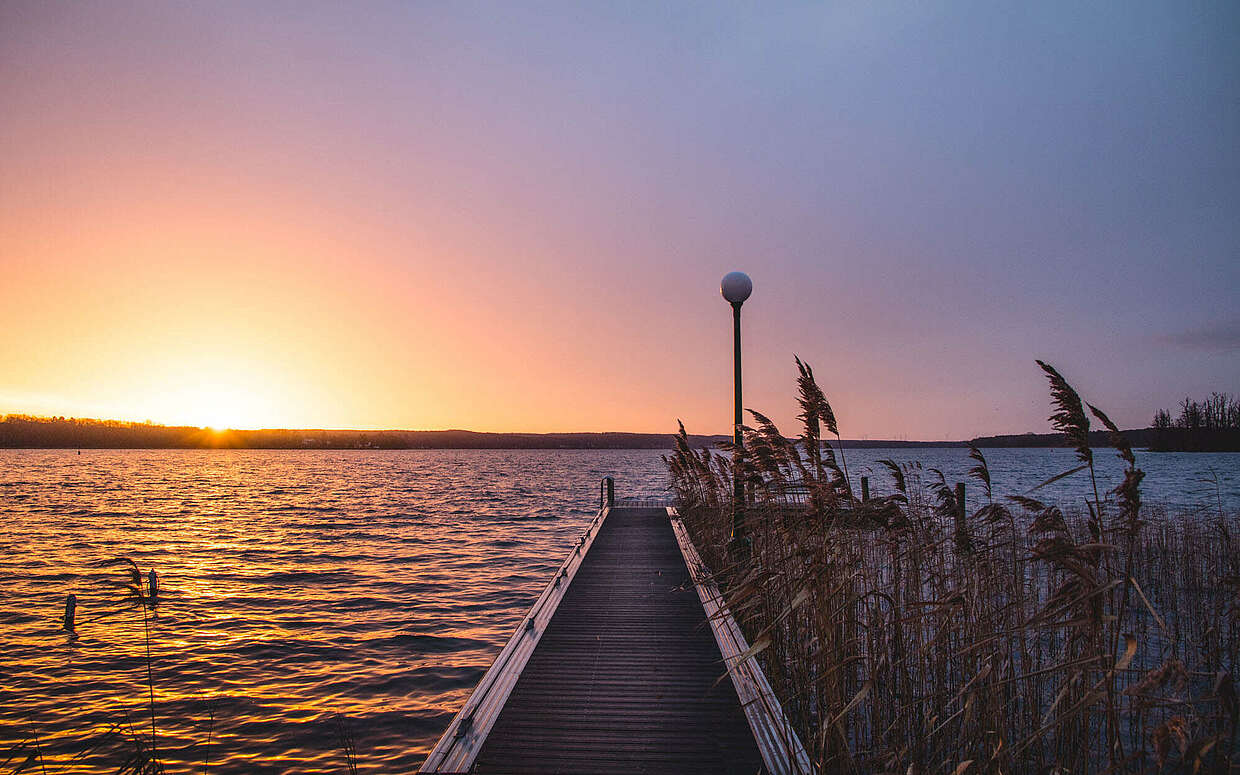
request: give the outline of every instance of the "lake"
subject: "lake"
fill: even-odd
[[[214,773],[346,772],[346,744],[355,745],[360,772],[414,771],[597,508],[599,478],[616,476],[618,496],[661,494],[666,486],[660,450],[300,451],[0,450],[0,752],[36,735],[48,772],[115,772],[121,745],[109,731],[150,735],[145,632],[141,610],[123,609],[123,567],[105,564],[124,556],[160,574],[159,602],[148,624],[158,752],[171,772],[198,772],[205,760]],[[1240,509],[1240,454],[1140,454],[1146,502],[1165,506],[1170,517]],[[1021,493],[1075,464],[1071,450],[987,450],[997,494]],[[869,474],[873,493],[890,492],[890,480],[876,461],[884,457],[942,469],[950,482],[962,481],[970,463],[965,449],[846,450],[852,479]],[[1078,475],[1038,491],[1041,498],[1080,508],[1089,482]],[[1108,450],[1098,450],[1101,488],[1119,483],[1121,465]],[[66,594],[78,597],[76,638],[60,628]],[[979,491],[970,485],[970,509]]]

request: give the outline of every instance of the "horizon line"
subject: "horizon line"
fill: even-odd
[[[205,426],[156,422],[149,420],[131,420],[59,415],[39,415],[17,412],[0,413],[0,423],[15,418],[52,422],[85,422],[174,429],[188,429],[217,434],[236,432],[241,433],[281,432],[288,433],[406,433],[411,434],[454,433],[499,436],[676,436],[675,431],[627,431],[623,430],[589,431],[482,431],[465,428],[369,428],[347,427],[253,427],[249,428]],[[842,442],[873,444],[879,442],[890,442],[898,444],[964,444],[976,439],[1030,436],[1056,436],[1056,431],[1022,431],[1014,432],[982,434],[968,438],[938,439],[879,438],[857,437],[837,439]],[[731,433],[690,433],[689,437],[731,439]],[[1150,427],[1121,429],[1125,431],[1145,431]],[[791,440],[800,436],[785,436]]]

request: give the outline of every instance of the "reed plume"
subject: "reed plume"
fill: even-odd
[[[1077,458],[1081,463],[1092,463],[1093,457],[1088,438],[1090,423],[1084,410],[1080,396],[1054,367],[1040,360],[1036,360],[1037,365],[1044,371],[1050,383],[1052,400],[1055,410],[1049,418],[1053,426],[1065,435],[1076,452]]]
[[[1232,678],[1240,651],[1240,529],[1234,516],[1220,512],[1214,520],[1171,519],[1141,500],[1142,476],[1135,453],[1103,411],[1084,402],[1056,369],[1039,361],[1050,383],[1054,425],[1068,436],[1080,464],[1062,477],[1089,468],[1094,491],[1082,498],[1084,510],[1024,493],[1001,493],[981,449],[969,449],[969,476],[981,485],[983,501],[965,520],[968,542],[961,541],[955,523],[961,505],[942,473],[913,462],[877,461],[891,476],[889,488],[862,504],[851,498],[820,436],[839,427],[808,365],[796,358],[800,441],[790,443],[766,416],[750,410],[755,425],[744,432],[752,452],[744,474],[750,482],[751,561],[741,566],[728,560],[727,474],[679,445],[668,464],[683,517],[706,565],[714,572],[770,681],[820,772],[881,773],[1047,773],[1226,772],[1234,765],[1240,702]],[[1123,481],[1103,499],[1097,491],[1086,408],[1107,430],[1125,469]]]

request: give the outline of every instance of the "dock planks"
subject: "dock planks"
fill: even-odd
[[[612,508],[478,753],[473,770],[479,773],[610,773],[732,773],[749,775],[764,771],[763,760],[731,680],[725,677],[724,663],[664,508]]]

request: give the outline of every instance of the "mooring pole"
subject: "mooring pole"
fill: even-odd
[[[966,513],[965,501],[966,495],[965,483],[959,481],[955,486],[956,512],[955,516],[956,520],[956,532],[963,533],[965,529]]]
[[[148,574],[148,581],[149,599],[152,604],[156,602],[158,588],[157,581],[157,575],[155,569],[149,569]]]
[[[862,495],[862,502],[868,502],[870,498],[869,487],[869,480],[867,476],[862,476],[860,479]]]
[[[73,631],[75,627],[76,595],[70,593],[66,599],[63,627],[66,630]]]

